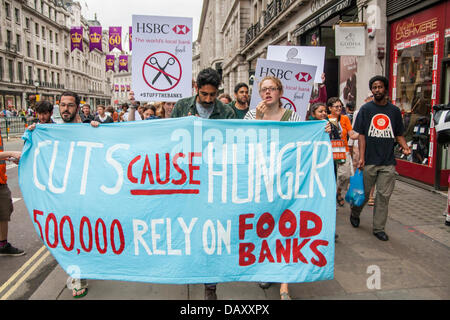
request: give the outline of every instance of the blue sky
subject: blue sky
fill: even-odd
[[[203,0],[162,0],[164,1],[156,0],[78,0],[82,7],[82,15],[89,20],[93,20],[96,13],[97,15],[97,20],[101,22],[102,26],[106,29],[110,26],[122,26],[123,37],[128,31],[128,26],[131,26],[132,18],[132,14],[147,15],[176,16],[181,17],[193,17],[193,41],[197,40],[198,31]]]

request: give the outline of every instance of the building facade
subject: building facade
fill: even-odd
[[[242,81],[251,84],[258,58],[266,58],[268,45],[320,46],[325,48],[324,74],[328,97],[337,96],[345,102],[354,101],[358,109],[370,94],[368,82],[375,75],[385,75],[390,81],[389,98],[403,111],[406,137],[413,151],[412,155],[405,159],[397,149],[397,170],[400,175],[440,188],[447,187],[450,170],[450,150],[437,144],[432,117],[432,105],[449,103],[450,85],[450,0],[248,0],[227,0],[219,2],[204,1],[198,42],[200,47],[200,68],[213,67],[222,72],[224,92],[231,93],[235,84]],[[337,56],[335,45],[335,25],[358,23],[365,26],[365,55],[353,56]]]
[[[106,75],[104,66],[105,54],[97,50],[89,52],[88,31],[89,25],[99,25],[99,21],[87,21],[82,17],[80,3],[71,1],[27,0],[3,0],[0,12],[1,27],[0,34],[0,110],[11,105],[19,109],[24,109],[35,104],[37,95],[42,99],[48,100],[55,103],[62,92],[66,90],[72,90],[79,94],[84,101],[93,105],[110,103],[111,97],[111,79]],[[71,26],[83,26],[84,31],[83,44],[83,53],[78,50],[70,52],[70,39],[69,35]],[[104,49],[108,48],[104,42]]]

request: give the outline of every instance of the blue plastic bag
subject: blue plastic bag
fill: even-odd
[[[359,169],[358,169],[353,176],[350,177],[350,183],[349,188],[345,196],[345,200],[352,206],[361,206],[364,202],[365,198],[364,189],[363,172]]]

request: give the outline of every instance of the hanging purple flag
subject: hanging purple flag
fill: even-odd
[[[124,71],[128,71],[128,56],[126,55],[120,55],[119,58],[119,72],[123,70]]]
[[[120,49],[118,50],[122,51],[122,43],[121,38],[122,32],[121,27],[109,27],[109,51],[111,51],[115,48]]]
[[[90,39],[89,46],[89,50],[91,51],[95,49],[97,49],[102,52],[102,27],[100,26],[90,26],[89,29],[89,41]]]
[[[118,92],[119,90],[119,85],[117,84],[115,84],[115,91]]]
[[[121,92],[124,92],[125,90],[125,85],[121,85],[120,88],[121,86]]]
[[[132,48],[132,28],[130,25],[129,30],[129,49],[131,52]]]
[[[81,27],[73,27],[70,29],[71,47],[71,52],[75,50],[76,49],[80,49],[78,50],[83,51],[83,28]]]
[[[129,92],[130,90],[130,85],[126,85],[126,91]]]
[[[106,55],[106,59],[105,61],[106,67],[106,71],[116,71],[114,70],[115,60],[115,56],[113,55]]]

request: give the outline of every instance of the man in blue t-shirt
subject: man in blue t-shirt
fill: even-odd
[[[385,232],[385,225],[387,220],[389,199],[394,189],[395,183],[395,169],[396,161],[394,155],[394,146],[396,142],[401,146],[403,154],[408,155],[412,152],[407,144],[403,135],[404,131],[404,127],[401,113],[399,108],[389,102],[387,97],[388,87],[388,81],[385,77],[379,76],[375,76],[369,82],[369,87],[373,95],[374,99],[361,107],[355,121],[354,130],[359,133],[358,144],[359,144],[360,160],[357,166],[363,170],[365,195],[365,201],[363,205],[359,207],[351,207],[350,221],[353,227],[358,227],[360,222],[360,214],[365,204],[369,198],[369,194],[372,187],[376,185],[376,194],[373,217],[373,234],[379,239],[386,242],[389,238]]]

